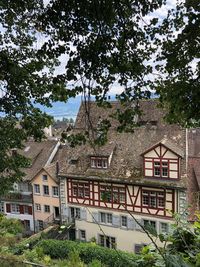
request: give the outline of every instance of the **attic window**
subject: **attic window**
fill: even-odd
[[[91,157],[91,161],[89,162],[91,162],[91,166],[92,168],[107,169],[108,167],[108,158],[106,157]]]
[[[151,123],[150,124],[154,126],[155,126],[157,125],[157,121],[153,120],[149,122]]]
[[[71,165],[76,165],[78,161],[77,159],[71,159],[70,162]]]

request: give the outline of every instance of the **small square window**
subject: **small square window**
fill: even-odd
[[[86,240],[86,231],[84,230],[80,230],[80,240]]]
[[[35,205],[36,211],[41,211],[41,204],[37,203]]]
[[[168,223],[160,222],[160,232],[163,233],[168,233],[169,229],[169,227]]]
[[[47,175],[42,175],[42,179],[43,181],[47,181],[48,179]]]

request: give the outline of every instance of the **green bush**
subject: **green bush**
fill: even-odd
[[[49,255],[53,259],[63,259],[68,258],[72,251],[77,251],[81,260],[86,264],[88,264],[95,260],[99,260],[103,264],[107,266],[118,267],[132,267],[135,265],[134,263],[137,258],[137,256],[133,254],[106,248],[100,247],[100,246],[88,243],[80,243],[68,240],[64,241],[56,240],[43,240],[37,245],[42,248],[45,254]]]

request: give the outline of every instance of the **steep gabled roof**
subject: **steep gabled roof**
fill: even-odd
[[[143,183],[158,183],[158,181],[146,181],[144,178],[142,169],[143,165],[141,154],[148,149],[154,146],[162,141],[162,144],[168,147],[180,156],[184,156],[185,142],[185,130],[177,125],[168,125],[164,123],[162,118],[164,114],[157,106],[157,100],[149,100],[147,101],[141,101],[139,106],[144,107],[143,114],[139,119],[143,121],[157,121],[156,125],[146,124],[140,127],[136,127],[133,133],[128,133],[126,132],[120,133],[116,131],[116,127],[119,123],[115,119],[111,118],[112,127],[108,130],[108,140],[105,146],[92,148],[88,143],[74,148],[71,148],[67,145],[62,148],[60,169],[59,176],[76,177],[80,179],[99,179],[103,180],[136,183],[142,184]],[[102,107],[98,107],[95,102],[90,102],[90,118],[91,122],[97,125],[99,118],[110,119],[110,114],[120,108],[120,104],[117,102],[111,102],[111,109],[105,109]],[[109,168],[107,169],[95,169],[90,167],[90,155],[112,155]],[[85,115],[84,104],[82,103],[79,111],[73,132],[81,132],[85,130],[87,116]],[[174,181],[164,182],[168,184],[172,183],[175,186],[182,186],[182,179],[178,182]],[[181,169],[181,176],[185,178],[185,172],[186,170],[184,160]],[[70,159],[77,159],[77,164],[72,164],[70,163]]]
[[[24,168],[23,171],[25,174],[24,181],[30,181],[45,165],[48,161],[57,144],[57,141],[53,140],[46,140],[40,142],[30,141],[26,142],[25,145],[24,149],[19,151],[19,153],[29,159],[30,159],[30,165],[28,168]]]
[[[184,157],[184,153],[183,149],[179,149],[181,148],[179,147],[174,143],[168,139],[167,138],[163,138],[163,139],[155,144],[151,147],[146,150],[140,155],[144,155],[155,148],[161,145],[165,147],[170,150],[170,151],[178,156],[183,158]]]

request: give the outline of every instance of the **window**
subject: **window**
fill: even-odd
[[[165,196],[164,192],[154,191],[147,190],[143,190],[142,193],[142,205],[143,207],[158,208],[162,208],[162,210],[165,206]]]
[[[44,195],[49,195],[49,186],[45,185],[43,185],[43,191]]]
[[[44,212],[49,213],[50,213],[50,206],[48,205],[44,205]]]
[[[38,220],[38,230],[40,231],[44,229],[43,221],[42,220]]]
[[[71,214],[71,218],[74,219],[80,219],[80,208],[76,208],[72,207],[70,209]]]
[[[11,204],[11,213],[20,213],[20,208],[19,204]]]
[[[55,196],[59,196],[59,193],[58,186],[52,186],[52,195]]]
[[[24,223],[24,227],[26,231],[30,231],[30,220],[24,220],[23,225]]]
[[[42,179],[43,181],[47,181],[48,179],[47,175],[42,175]]]
[[[169,227],[168,223],[160,222],[160,232],[163,233],[168,233],[169,229]]]
[[[84,230],[80,230],[80,240],[84,240],[85,242],[86,238],[86,231]]]
[[[2,201],[0,204],[0,213],[4,213],[4,203]]]
[[[154,176],[157,177],[161,177],[168,178],[169,175],[168,174],[169,172],[168,161],[160,160],[156,161],[158,160],[154,161]]]
[[[80,183],[72,182],[72,194],[74,197],[83,198],[89,198],[90,196],[90,192],[89,183]]]
[[[35,206],[36,211],[41,211],[41,204],[36,203]]]
[[[121,226],[123,227],[127,227],[127,217],[125,216],[121,216]]]
[[[101,200],[105,202],[120,203],[125,203],[126,201],[125,188],[121,187],[113,186],[107,186],[101,185],[100,188],[100,192]]]
[[[145,245],[143,244],[135,244],[135,249],[134,250],[135,254],[140,254],[143,247],[145,247]]]
[[[116,248],[116,239],[113,237],[101,235],[99,235],[99,244],[104,247],[111,248]]]
[[[25,214],[29,214],[29,206],[26,206],[25,204],[24,208],[24,212]]]
[[[108,224],[112,224],[112,214],[110,213],[106,213],[100,212],[100,222],[103,223]]]
[[[147,220],[143,220],[144,227],[148,227],[146,228],[150,227],[155,229],[156,231],[156,222],[155,221]]]
[[[34,190],[35,194],[40,194],[40,185],[38,184],[34,184]]]
[[[91,157],[91,167],[94,168],[98,168],[107,169],[108,167],[108,158],[106,157]]]

